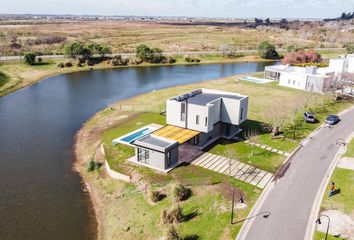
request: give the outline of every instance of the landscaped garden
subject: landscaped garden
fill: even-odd
[[[120,145],[112,146],[112,140],[151,123],[165,125],[165,116],[159,113],[164,111],[165,100],[173,96],[201,87],[242,93],[249,96],[249,108],[248,121],[241,126],[245,131],[257,129],[257,133],[251,140],[268,145],[286,152],[291,152],[305,136],[318,127],[320,123],[308,124],[303,122],[301,115],[303,110],[315,110],[318,119],[322,121],[327,113],[336,113],[353,104],[348,100],[332,103],[331,97],[314,94],[309,97],[309,93],[281,87],[272,84],[262,85],[239,81],[235,83],[235,76],[223,79],[170,88],[159,90],[117,103],[102,111],[84,125],[83,132],[89,133],[81,140],[85,149],[84,153],[94,153],[94,149],[102,142],[106,151],[106,158],[112,169],[132,176],[133,183],[125,183],[105,177],[101,169],[95,174],[87,173],[84,178],[93,185],[101,199],[100,208],[102,221],[106,221],[104,233],[108,238],[122,237],[126,239],[155,239],[163,235],[167,235],[176,230],[185,239],[207,239],[211,237],[215,239],[233,239],[237,234],[245,218],[262,190],[251,185],[218,173],[197,166],[185,164],[178,167],[167,174],[161,174],[148,168],[137,166],[129,163],[125,160],[134,155],[134,149],[128,146]],[[286,157],[280,154],[271,152],[243,142],[222,140],[207,150],[213,153],[223,155],[227,153],[223,152],[227,146],[235,150],[235,158],[273,173],[279,168]],[[171,193],[173,187],[177,184],[182,184],[191,189],[192,195],[188,199],[177,204]],[[242,209],[238,209],[234,221],[238,224],[230,224],[231,196],[236,192],[236,203],[242,194],[247,206]],[[160,222],[170,211],[175,213],[178,205],[182,216],[173,230]],[[279,125],[278,121],[274,120],[272,108],[285,114],[277,117],[283,120],[280,134],[274,137],[271,132],[271,126]],[[159,202],[151,202],[150,195],[156,190],[164,196]],[[282,99],[287,99],[287,109],[282,108]],[[126,111],[132,108],[139,112]],[[87,168],[84,161],[81,168]]]

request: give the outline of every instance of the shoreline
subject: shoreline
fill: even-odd
[[[56,68],[57,71],[51,72],[46,73],[32,80],[28,83],[23,83],[23,81],[8,88],[0,90],[0,98],[15,92],[19,90],[33,85],[44,80],[61,75],[69,74],[74,73],[80,72],[100,70],[121,69],[134,68],[145,67],[178,66],[202,65],[213,64],[228,64],[239,63],[262,62],[274,62],[280,60],[271,60],[258,58],[258,56],[253,55],[249,55],[243,57],[232,59],[225,58],[221,60],[205,60],[198,63],[178,62],[170,64],[166,64],[158,63],[160,64],[143,63],[138,65],[116,66],[111,66],[110,64],[102,63],[96,65],[91,67],[85,66],[80,68],[76,67],[66,68]],[[20,61],[12,61],[7,63],[3,63],[3,65],[9,65]],[[57,61],[59,59],[50,59],[53,61]],[[0,71],[2,65],[0,60]]]

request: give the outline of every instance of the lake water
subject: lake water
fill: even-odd
[[[231,64],[149,67],[142,67],[81,72],[57,76],[42,81],[29,87],[17,91],[0,99],[0,240],[34,239],[87,240],[96,238],[96,222],[92,215],[92,208],[88,195],[82,192],[80,175],[72,171],[74,156],[72,147],[75,135],[84,122],[90,118],[93,114],[115,101],[127,98],[156,89],[195,82],[243,73],[263,71],[264,67],[274,63],[237,63]]]

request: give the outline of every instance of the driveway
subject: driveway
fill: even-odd
[[[304,239],[308,222],[314,202],[322,181],[326,176],[328,170],[336,154],[340,147],[336,144],[337,138],[347,139],[354,130],[354,109],[352,109],[341,115],[342,121],[332,128],[323,128],[295,154],[288,169],[285,174],[270,191],[263,202],[258,213],[263,212],[270,212],[269,218],[264,218],[260,215],[245,223],[250,225],[249,231],[245,231],[247,225],[244,226],[244,231],[240,232],[238,239],[257,240],[299,240]]]

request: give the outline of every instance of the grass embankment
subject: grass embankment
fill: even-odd
[[[326,234],[318,231],[316,231],[314,236],[313,240],[325,240],[325,238]],[[335,236],[328,234],[327,240],[345,240],[348,238],[344,238],[336,236]]]
[[[71,60],[59,59],[55,59],[45,60],[46,62],[42,64],[31,66],[26,64],[21,61],[11,61],[0,64],[0,97],[19,89],[37,82],[45,78],[56,75],[74,72],[101,69],[115,68],[138,67],[172,65],[183,65],[202,64],[225,63],[247,62],[262,61],[268,61],[270,60],[261,59],[256,56],[246,56],[235,58],[227,58],[220,55],[202,55],[197,57],[202,61],[198,63],[186,63],[183,56],[176,56],[176,63],[172,64],[155,64],[143,63],[139,65],[117,66],[112,66],[105,61],[92,67],[85,66],[83,67],[79,67],[75,66],[67,68],[58,68],[57,65],[60,62],[65,62]]]

